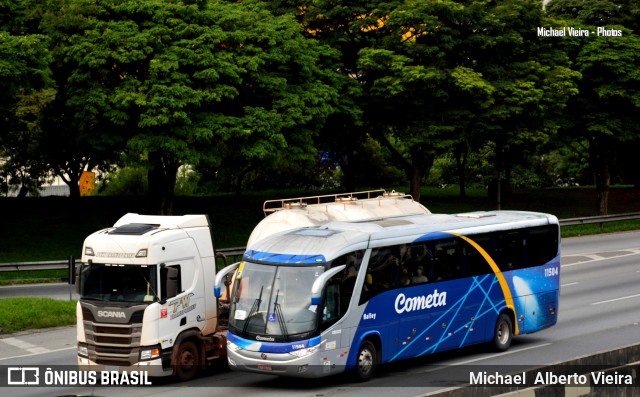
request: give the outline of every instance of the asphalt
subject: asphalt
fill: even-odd
[[[21,357],[75,348],[76,344],[76,330],[75,325],[65,327],[49,328],[41,330],[32,330],[5,335],[0,335],[0,364],[10,364],[12,360]]]

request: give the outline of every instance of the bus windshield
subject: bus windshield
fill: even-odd
[[[231,301],[231,313],[235,313],[229,321],[231,327],[236,329],[239,334],[244,336],[269,335],[276,341],[302,339],[317,328],[317,306],[311,304],[311,288],[316,278],[324,272],[324,266],[272,266],[245,262],[242,270],[238,272]]]
[[[81,299],[97,300],[115,302],[151,302],[155,300],[157,292],[157,265],[124,265],[94,264],[83,264],[81,271]]]

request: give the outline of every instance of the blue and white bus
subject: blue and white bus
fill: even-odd
[[[279,375],[303,377],[320,377],[351,370],[359,381],[369,380],[378,365],[490,341],[499,352],[508,349],[513,336],[535,332],[553,325],[557,322],[560,273],[560,237],[557,217],[548,214],[514,211],[491,211],[449,215],[435,214],[410,215],[355,222],[334,222],[319,226],[289,230],[263,239],[248,247],[241,262],[223,269],[215,279],[218,287],[226,275],[235,274],[230,306],[228,341],[228,361],[232,369]]]

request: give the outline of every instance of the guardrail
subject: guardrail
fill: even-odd
[[[627,213],[598,216],[564,219],[559,221],[561,226],[568,226],[599,223],[601,224],[606,222],[621,221],[640,219],[640,212],[636,212],[634,213]]]
[[[57,270],[68,269],[69,260],[58,260],[54,261],[28,262],[6,263],[0,263],[0,272],[5,271],[43,270]],[[225,248],[216,250],[217,253],[221,253],[228,257],[235,259],[244,254],[245,247],[234,247],[232,248]]]
[[[599,216],[572,218],[564,219],[559,221],[561,227],[588,224],[602,223],[618,221],[623,221],[640,219],[640,212],[628,213]],[[59,270],[68,268],[68,260],[60,260],[56,261],[30,262],[8,263],[0,263],[0,272],[5,271],[40,270]],[[218,249],[217,252],[223,254],[227,257],[236,258],[243,255],[246,247],[234,247],[232,248],[226,248]]]

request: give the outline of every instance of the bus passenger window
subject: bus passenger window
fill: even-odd
[[[327,322],[339,318],[341,314],[340,309],[340,291],[339,284],[333,283],[327,286],[325,308],[324,306],[322,321]]]

